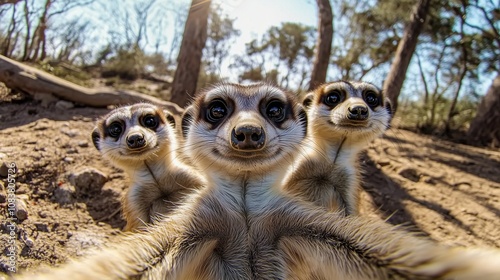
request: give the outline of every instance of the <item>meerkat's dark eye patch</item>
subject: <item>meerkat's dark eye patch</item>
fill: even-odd
[[[378,96],[377,93],[371,90],[368,90],[364,92],[363,97],[366,103],[372,108],[376,107],[380,105],[380,101]]]
[[[107,128],[107,131],[110,136],[114,138],[118,138],[122,133],[124,129],[122,123],[115,121],[116,122],[112,122]]]
[[[279,123],[284,121],[285,117],[285,105],[282,101],[278,100],[272,100],[267,104],[266,109],[266,114],[269,119],[274,122]]]
[[[333,108],[343,101],[344,97],[344,95],[342,91],[336,89],[327,93],[323,98],[323,103],[328,106]]]
[[[216,99],[212,101],[211,101],[207,107],[208,109],[206,113],[206,120],[211,123],[217,123],[223,119],[228,113],[228,111],[226,103],[221,99]]]
[[[152,115],[153,114],[149,114],[142,117],[141,120],[143,126],[153,130],[157,128],[159,124],[159,121],[158,116]]]

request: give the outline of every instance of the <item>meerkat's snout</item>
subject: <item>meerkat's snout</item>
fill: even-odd
[[[130,133],[126,138],[127,147],[133,150],[141,149],[145,147],[147,143],[142,133]]]
[[[245,123],[236,125],[232,130],[231,137],[231,145],[234,149],[242,151],[254,151],[262,149],[265,145],[266,139],[266,135],[265,130],[259,124]]]
[[[364,121],[368,119],[369,115],[369,110],[367,106],[364,103],[360,102],[354,102],[348,107],[347,118],[352,121]]]

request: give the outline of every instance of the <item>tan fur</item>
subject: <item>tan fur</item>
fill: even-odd
[[[217,251],[219,244],[212,234],[207,234],[203,242],[191,242],[204,235],[201,231],[198,236],[186,237],[185,233],[189,228],[177,227],[185,217],[170,216],[167,221],[152,226],[147,232],[133,233],[107,248],[84,259],[73,262],[60,268],[46,271],[39,271],[36,275],[25,273],[16,279],[154,279],[471,279],[497,279],[500,272],[500,252],[493,250],[443,246],[422,237],[415,236],[381,221],[359,216],[343,217],[342,213],[327,213],[323,210],[313,210],[297,219],[297,214],[290,214],[290,205],[283,204],[286,209],[279,207],[262,226],[271,231],[260,231],[263,236],[253,235],[257,238],[273,240],[273,246],[266,250],[261,245],[252,249],[252,258],[256,258],[254,274],[240,274],[236,277],[236,272],[223,273],[228,266],[219,266]],[[233,262],[248,265],[248,252],[244,245],[234,251],[242,253]],[[222,228],[228,224],[219,224]],[[225,219],[219,219],[215,222],[220,222]]]
[[[262,275],[261,279],[270,279],[269,274],[274,279],[496,279],[500,272],[500,254],[498,250],[451,247],[440,245],[423,237],[418,237],[399,228],[371,218],[354,215],[345,217],[343,212],[325,212],[323,207],[314,206],[283,195],[277,194],[265,212],[262,229],[258,229],[255,234],[251,233],[258,242],[251,244],[251,249],[257,252],[256,275]]]
[[[371,141],[382,134],[389,125],[390,113],[386,99],[376,87],[368,83],[362,82],[348,82],[342,81],[326,84],[321,86],[307,96],[305,100],[309,104],[308,113],[308,137],[304,144],[304,149],[299,159],[292,167],[286,181],[283,186],[285,190],[301,198],[327,208],[331,211],[341,210],[348,214],[357,214],[359,206],[359,152]],[[366,110],[365,118],[360,120],[349,118],[349,109],[359,105]],[[324,102],[328,95],[338,93],[341,99],[332,106]],[[369,106],[365,99],[368,91],[380,100],[373,106]]]
[[[123,199],[123,214],[127,222],[125,229],[127,231],[139,229],[160,216],[167,214],[181,203],[183,198],[194,189],[200,187],[203,183],[202,177],[198,176],[194,170],[183,163],[178,156],[177,136],[175,132],[173,119],[168,113],[153,105],[144,103],[140,103],[115,109],[98,121],[92,135],[95,146],[100,151],[104,158],[127,173],[131,181],[130,185]],[[146,143],[143,148],[133,149],[127,145],[127,136],[139,133],[143,135]],[[122,132],[119,137],[112,137],[107,130],[115,121],[122,124]],[[157,128],[148,128],[144,123],[144,119],[147,115],[155,117],[158,123]]]

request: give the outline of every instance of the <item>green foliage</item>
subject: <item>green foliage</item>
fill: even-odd
[[[220,68],[224,60],[228,57],[229,53],[230,45],[236,37],[240,35],[240,31],[234,28],[234,19],[230,18],[222,12],[220,5],[214,4],[210,9],[206,43],[203,52],[203,62],[204,62],[206,71],[208,71],[207,75],[216,75]]]
[[[145,55],[143,51],[137,47],[129,49],[125,48],[121,48],[117,51],[116,55],[107,60],[104,64],[103,67],[102,77],[112,77],[117,76],[123,79],[130,80],[134,80],[139,78],[145,71]]]
[[[276,83],[284,87],[288,87],[291,80],[298,81],[298,85],[302,85],[304,80],[308,77],[314,53],[315,43],[315,28],[296,23],[282,23],[279,27],[273,26],[264,34],[260,40],[255,39],[246,44],[246,54],[242,56],[237,57],[232,66],[234,68],[239,68],[241,72],[239,76],[240,80],[250,80],[254,81],[265,80]],[[267,69],[269,65],[273,65],[271,69]]]
[[[436,100],[436,104],[431,108],[427,107],[422,101],[410,101],[408,100],[401,102],[398,111],[395,116],[398,127],[409,128],[417,128],[420,132],[428,134],[440,134],[444,132],[446,119],[451,101],[451,98],[440,97]],[[456,112],[452,120],[451,127],[452,130],[466,131],[475,116],[479,100],[469,96],[467,96],[458,100],[456,108]]]

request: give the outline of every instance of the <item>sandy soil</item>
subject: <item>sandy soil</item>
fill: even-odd
[[[16,264],[18,270],[33,269],[40,265],[57,265],[71,258],[83,255],[90,249],[112,241],[121,233],[124,222],[119,212],[121,196],[127,185],[127,177],[119,170],[111,167],[102,160],[92,144],[90,136],[95,118],[108,112],[108,110],[82,107],[65,110],[51,106],[44,108],[35,101],[22,101],[0,94],[0,164],[13,162],[17,165],[15,180],[16,196],[27,204],[28,218],[15,224]],[[363,175],[362,214],[383,218],[393,224],[402,224],[410,230],[418,232],[440,242],[500,248],[500,151],[471,147],[392,128],[384,137],[373,142],[360,159]],[[1,199],[6,196],[8,184],[5,176],[0,179],[0,272],[9,272],[9,244],[11,229],[7,202]],[[74,189],[70,185],[68,176],[86,167],[96,168],[107,177],[103,187]]]

